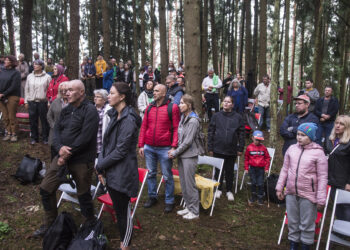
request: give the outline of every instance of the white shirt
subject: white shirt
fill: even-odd
[[[146,73],[140,73],[139,76],[139,85],[142,89],[143,85],[144,75]]]
[[[203,90],[208,93],[218,93],[218,89],[222,87],[222,82],[218,77],[218,82],[216,86],[214,86],[213,82],[213,78],[209,78],[209,76],[207,76],[207,77],[203,79],[202,86]],[[213,87],[213,90],[211,91],[208,90],[209,87]],[[215,92],[214,90],[215,88]]]
[[[263,107],[269,107],[270,101],[270,86],[271,86],[270,82],[268,86],[267,86],[263,83],[259,83],[261,84],[258,84],[254,91],[253,95],[257,97],[258,99],[258,105],[259,105]]]

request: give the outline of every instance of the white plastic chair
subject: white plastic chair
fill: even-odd
[[[350,192],[338,189],[337,188],[336,192],[331,219],[328,236],[327,244],[326,246],[326,250],[328,250],[330,245],[330,242],[335,242],[342,245],[349,247],[350,247],[350,241],[345,240],[339,237],[334,234],[335,233],[348,237],[350,237],[350,222],[337,219],[334,218],[337,205],[340,204],[350,204]]]
[[[273,162],[275,154],[275,148],[267,148],[269,154],[271,158],[270,163],[268,174],[267,178],[268,177],[270,176],[270,175]],[[241,191],[243,186],[245,175],[245,171],[244,174],[243,173],[241,184],[240,189]]]
[[[198,165],[200,165],[204,164],[209,165],[213,167],[212,173],[212,177],[210,180],[213,182],[219,182],[219,181],[221,177],[224,163],[224,159],[217,158],[208,156],[199,156],[198,159]],[[216,196],[218,189],[218,187],[214,187],[213,194],[214,195],[211,209],[210,216],[212,216],[213,210],[215,206]],[[217,169],[219,170],[218,181],[215,180],[215,169]]]

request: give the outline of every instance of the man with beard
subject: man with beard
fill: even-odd
[[[318,126],[319,122],[318,117],[313,113],[309,111],[310,102],[310,98],[306,95],[299,95],[298,97],[294,98],[295,102],[295,113],[292,114],[286,117],[280,129],[280,135],[284,138],[284,143],[282,151],[284,157],[286,151],[290,145],[294,144],[297,142],[296,138],[298,126],[303,123],[310,122],[316,123]]]

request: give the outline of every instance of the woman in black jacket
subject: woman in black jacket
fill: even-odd
[[[1,72],[0,77],[0,112],[2,112],[3,120],[7,132],[2,141],[7,141],[11,140],[13,142],[17,141],[16,129],[17,125],[16,116],[17,109],[20,98],[21,82],[21,77],[20,72],[15,69],[18,64],[16,57],[10,55],[5,57],[4,68]]]
[[[210,122],[208,130],[208,152],[215,157],[224,159],[224,166],[217,194],[217,198],[220,198],[222,191],[223,177],[225,174],[226,186],[226,195],[229,201],[233,201],[234,199],[232,191],[234,174],[234,165],[237,155],[241,156],[243,151],[245,142],[244,139],[244,135],[245,131],[243,118],[240,114],[233,110],[234,104],[233,98],[230,96],[225,96],[223,103],[223,110],[214,114]],[[219,172],[215,171],[215,178],[218,179]]]
[[[328,162],[328,183],[332,188],[331,197],[334,198],[334,195],[337,188],[345,190],[350,191],[350,117],[346,115],[339,115],[336,120],[327,144],[327,150],[326,150],[329,155]]]
[[[127,249],[130,244],[133,225],[131,215],[130,202],[130,198],[137,196],[138,188],[138,168],[136,150],[136,146],[139,130],[141,123],[141,119],[131,106],[132,98],[131,90],[127,84],[122,82],[117,82],[112,85],[108,98],[109,103],[113,108],[107,112],[111,119],[105,134],[101,153],[99,154],[98,161],[96,168],[101,182],[103,182],[102,177],[103,173],[106,177],[106,181],[107,189],[113,202],[113,206],[117,216],[117,221],[121,240],[120,249]]]

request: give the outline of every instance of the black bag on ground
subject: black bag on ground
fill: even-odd
[[[103,233],[103,226],[102,221],[98,220],[95,221],[90,223],[83,224],[81,228],[79,230],[76,236],[72,241],[68,249],[69,250],[102,250],[106,249],[107,242],[107,238],[106,237]]]
[[[12,175],[23,184],[32,183],[36,181],[38,179],[40,170],[42,169],[42,164],[41,160],[37,158],[33,158],[26,154],[23,158],[21,163],[17,170],[15,175]]]
[[[43,240],[43,249],[46,250],[60,250],[67,249],[71,241],[74,237],[77,231],[77,228],[75,223],[71,215],[72,214],[70,214],[66,212],[62,212],[56,219],[52,225],[50,227],[46,233]]]
[[[285,203],[285,199],[283,200],[282,201],[277,198],[276,191],[275,189],[278,181],[279,175],[271,173],[267,178],[269,180],[265,181],[265,190],[266,194],[269,194],[269,200],[274,203],[279,204],[283,204]],[[268,193],[267,191],[268,188]]]

